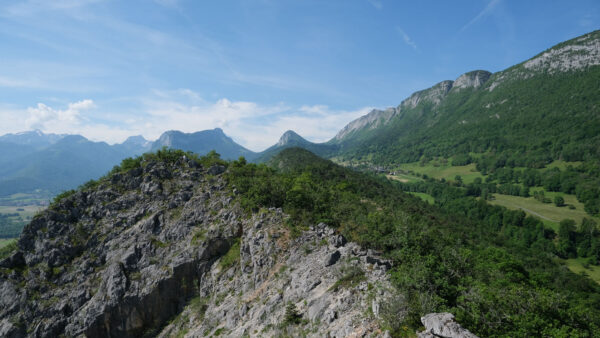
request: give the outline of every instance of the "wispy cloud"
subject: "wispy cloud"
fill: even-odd
[[[77,9],[85,7],[91,4],[100,2],[105,0],[55,0],[51,1],[39,0],[28,0],[14,3],[0,8],[0,16],[29,16],[41,12],[50,10],[52,11],[59,10],[61,11]]]
[[[484,9],[481,11],[472,19],[459,30],[459,33],[461,33],[480,20],[485,17],[491,14],[497,6],[502,0],[490,0]]]
[[[368,0],[369,3],[374,7],[379,10],[381,10],[383,7],[383,5],[381,1],[379,0]]]
[[[416,44],[405,31],[401,28],[397,26],[396,29],[402,38],[405,43],[409,46],[416,50],[418,50],[418,48]]]

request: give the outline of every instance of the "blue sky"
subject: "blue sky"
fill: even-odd
[[[78,133],[94,140],[121,143],[127,136],[141,134],[152,140],[170,128],[189,132],[220,127],[237,142],[253,150],[261,150],[274,143],[285,130],[293,129],[311,141],[326,141],[347,123],[374,108],[394,106],[415,91],[475,69],[498,71],[527,59],[557,43],[600,28],[600,2],[596,0],[560,1],[477,0],[431,1],[355,0],[324,1],[248,0],[231,1],[153,0],[34,0],[0,1],[0,134],[37,128],[46,132]]]

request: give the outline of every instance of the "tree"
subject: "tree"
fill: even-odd
[[[289,302],[286,307],[283,323],[285,325],[295,324],[299,324],[301,322],[302,316],[299,312],[295,304],[291,302]]]
[[[576,257],[575,233],[576,229],[576,224],[574,220],[568,219],[563,219],[559,224],[559,233],[558,231],[559,238],[557,250],[558,250],[558,254],[564,258],[572,258]]]
[[[561,196],[558,195],[554,197],[554,202],[557,207],[561,207],[565,205],[564,200],[565,199]]]

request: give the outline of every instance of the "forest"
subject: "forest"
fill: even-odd
[[[424,313],[446,311],[454,313],[462,324],[481,336],[594,336],[600,326],[600,286],[585,276],[576,275],[557,262],[555,257],[569,257],[577,254],[594,256],[593,265],[598,263],[599,244],[597,225],[589,221],[578,230],[571,221],[562,222],[558,234],[544,226],[540,221],[521,212],[488,205],[485,201],[466,196],[463,189],[434,182],[426,182],[419,187],[390,182],[386,179],[340,167],[301,149],[286,149],[270,162],[270,166],[251,164],[242,159],[229,164],[229,179],[243,207],[255,211],[262,207],[282,207],[291,217],[288,226],[297,232],[315,222],[325,222],[351,240],[382,252],[395,263],[391,276],[398,293],[406,297],[407,316],[400,321],[385,323],[399,337],[420,325],[419,319]],[[436,197],[436,205],[430,205],[401,191],[421,188]]]

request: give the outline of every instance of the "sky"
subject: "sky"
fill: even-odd
[[[174,0],[0,0],[0,134],[38,129],[48,133],[80,134],[94,141],[121,142],[131,135],[142,135],[152,141],[168,130],[191,132],[220,127],[237,142],[253,151],[260,151],[275,143],[284,131],[291,129],[313,142],[327,141],[349,122],[377,108],[396,106],[413,92],[427,88],[443,80],[453,80],[465,72],[480,69],[496,72],[532,57],[555,44],[600,28],[600,0],[456,0],[452,1],[348,0],[313,1],[309,0],[226,0],[216,1]]]

